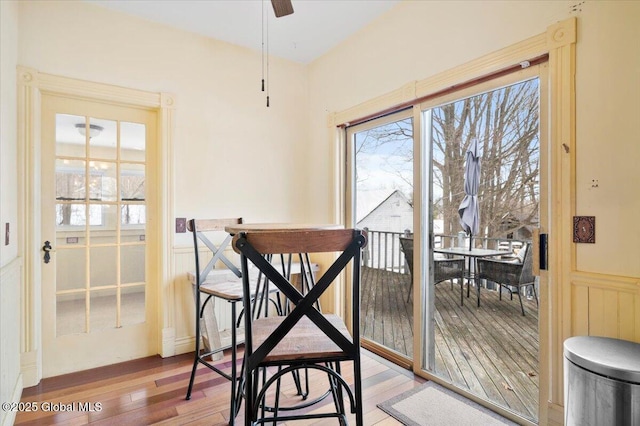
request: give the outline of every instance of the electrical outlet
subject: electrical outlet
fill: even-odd
[[[176,233],[186,233],[186,218],[176,218]]]

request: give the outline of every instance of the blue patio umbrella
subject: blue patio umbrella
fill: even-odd
[[[464,172],[464,187],[465,195],[458,209],[460,217],[460,223],[463,229],[470,238],[470,243],[469,248],[471,251],[472,245],[472,235],[479,233],[480,216],[478,198],[478,191],[480,179],[480,153],[477,139],[473,138],[466,153]]]

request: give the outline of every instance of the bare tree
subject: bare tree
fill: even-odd
[[[392,176],[406,183],[410,187],[414,187],[411,179],[407,177],[403,170],[412,169],[413,153],[413,148],[412,144],[413,134],[412,119],[405,119],[394,122],[365,131],[357,133],[355,144],[356,162],[364,156],[357,154],[379,154],[385,161],[384,169]],[[367,180],[368,176],[364,172],[367,168],[365,164],[357,164],[356,169],[356,182],[361,183]],[[400,159],[409,166],[408,167],[400,166],[390,160]],[[412,199],[412,194],[408,194]]]
[[[433,190],[434,196],[433,217],[444,220],[444,234],[454,234],[462,229],[459,222],[458,208],[464,196],[464,166],[465,154],[473,139],[477,138],[482,148],[479,196],[481,223],[480,236],[504,237],[523,226],[536,226],[538,221],[539,185],[539,97],[537,80],[530,80],[437,107],[431,110],[432,124],[432,142]],[[367,165],[358,163],[359,154],[387,155],[396,161],[399,156],[405,159],[407,163],[413,163],[413,145],[405,142],[413,138],[412,119],[407,119],[374,128],[356,135],[356,182],[361,183],[367,179]],[[413,186],[397,163],[388,162],[384,167],[392,175]]]
[[[473,138],[478,138],[482,149],[479,195],[481,223],[480,233],[485,236],[504,236],[523,226],[537,224],[539,196],[538,191],[539,158],[538,115],[538,80],[531,80],[448,104],[433,110],[433,150],[434,186],[442,191],[442,208],[445,233],[454,233],[460,230],[457,209],[464,195],[464,163],[465,153]]]

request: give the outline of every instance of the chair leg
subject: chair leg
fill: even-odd
[[[201,317],[200,298],[200,293],[198,289],[196,289],[196,295],[195,293],[196,303],[196,310],[195,314],[196,318],[195,331],[196,340],[195,345],[195,351],[194,360],[191,373],[190,380],[185,400],[190,400],[196,373],[197,367],[199,362],[200,352],[200,321]]]
[[[190,400],[193,386],[196,372],[198,363],[199,350],[198,343],[196,343],[196,350],[193,364],[190,379],[186,396],[185,400]]]
[[[523,306],[522,298],[521,297],[521,292],[519,288],[518,294],[517,292],[521,308],[522,316],[525,316],[525,312]]]
[[[280,400],[281,383],[281,379],[280,378],[276,381],[275,396],[275,400],[273,410],[273,415],[274,419],[278,417],[279,404]],[[278,367],[278,372],[279,374],[282,368],[283,367]],[[276,422],[274,420],[273,425],[276,426]]]
[[[329,389],[332,395],[336,412],[344,416],[346,412],[345,411],[342,388],[341,384],[337,381],[333,375],[327,374],[328,379]],[[325,363],[325,367],[330,369],[336,371],[337,374],[341,374],[340,371],[340,362],[336,362],[334,367],[334,362],[328,362],[330,363]]]
[[[237,368],[236,362],[237,358],[237,340],[235,323],[236,321],[236,302],[231,302],[232,319],[231,334],[232,345],[231,368],[231,390],[230,411],[229,424],[232,426],[235,424],[235,417],[237,413],[236,403],[237,403],[235,387],[238,385]]]
[[[356,426],[363,426],[364,424],[363,418],[362,395],[362,384],[360,354],[357,354],[353,362],[354,370],[354,386],[355,396],[356,412]]]

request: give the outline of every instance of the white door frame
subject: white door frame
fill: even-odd
[[[175,354],[173,299],[173,289],[171,251],[173,240],[170,223],[173,216],[173,130],[175,103],[172,94],[149,92],[41,73],[36,70],[19,66],[17,71],[18,97],[18,157],[19,177],[18,188],[19,198],[18,215],[23,218],[18,229],[19,251],[24,260],[20,300],[21,306],[21,368],[24,387],[36,385],[42,379],[41,278],[42,246],[40,204],[41,190],[40,186],[41,172],[40,168],[41,144],[41,95],[45,93],[109,103],[150,108],[156,110],[157,117],[158,165],[159,222],[157,239],[158,243],[159,277],[157,322],[158,342],[157,353],[164,357]]]

